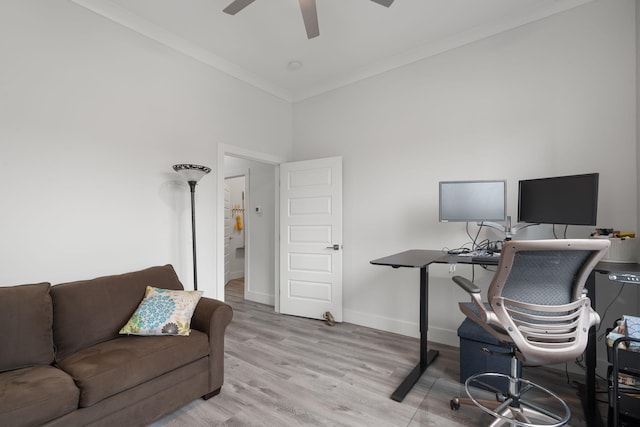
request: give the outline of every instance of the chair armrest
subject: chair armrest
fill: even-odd
[[[470,295],[471,299],[471,306],[476,307],[474,308],[468,307],[468,303],[459,303],[461,311],[467,316],[481,325],[486,323],[490,314],[483,303],[481,293],[481,289],[467,278],[460,276],[453,276],[452,280]]]
[[[479,287],[478,287],[472,282],[466,278],[461,276],[454,276],[453,275],[452,280],[468,293],[473,294],[482,292],[481,291]]]
[[[218,390],[222,385],[224,378],[224,338],[226,329],[230,322],[233,316],[233,310],[229,305],[221,301],[210,298],[202,297],[199,301],[194,312],[191,322],[191,327],[196,330],[206,333],[209,338],[209,387],[210,391]]]

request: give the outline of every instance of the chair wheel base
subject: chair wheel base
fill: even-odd
[[[569,407],[558,395],[547,389],[530,381],[498,373],[482,373],[470,376],[465,382],[465,390],[473,404],[486,413],[496,418],[496,422],[506,423],[512,426],[531,427],[558,427],[563,426],[569,421],[571,414]],[[480,387],[494,388],[496,401],[485,400],[484,396],[487,392]],[[497,380],[504,384],[494,387],[487,384]],[[539,405],[541,401],[545,402],[544,408]]]
[[[454,397],[450,400],[450,406],[451,410],[456,411],[460,409],[460,400],[458,396]]]

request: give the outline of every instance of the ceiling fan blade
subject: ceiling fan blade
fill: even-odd
[[[394,0],[370,0],[378,4],[382,5],[386,7],[390,7]]]
[[[319,26],[318,21],[316,4],[316,0],[299,0],[299,2],[308,38],[309,39],[319,36]]]
[[[224,12],[231,15],[234,15],[255,1],[256,0],[235,0],[227,6],[223,11]]]

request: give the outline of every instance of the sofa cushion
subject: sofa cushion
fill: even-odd
[[[118,332],[133,314],[143,297],[147,285],[167,289],[182,290],[183,288],[171,264],[149,268],[135,272],[61,284],[50,287],[54,315],[53,326],[54,342],[56,346],[56,361],[61,360],[81,349],[118,337]]]
[[[208,355],[209,351],[208,335],[194,329],[189,336],[152,336],[148,337],[134,336],[124,336],[83,349],[58,362],[58,366],[71,375],[80,389],[80,407],[88,407],[108,397],[136,386]]]
[[[41,364],[47,365],[52,363],[54,356],[54,350],[52,334],[52,304],[49,292],[50,283],[40,283],[7,287],[0,287],[0,340],[2,349],[0,353],[0,372],[20,368]]]
[[[79,391],[71,377],[62,371],[50,365],[39,365],[0,373],[0,426],[19,426],[39,425],[73,411],[78,408]]]
[[[163,289],[147,286],[144,298],[125,326],[120,330],[120,334],[127,334],[148,336],[149,335],[189,335],[192,315],[198,302],[204,291],[180,291]]]

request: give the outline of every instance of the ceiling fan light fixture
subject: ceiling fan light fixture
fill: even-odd
[[[292,60],[288,62],[286,68],[290,71],[294,71],[298,70],[303,67],[303,62],[298,60]]]
[[[386,7],[390,7],[394,0],[370,0],[376,3]]]
[[[311,39],[319,36],[319,29],[316,0],[298,0],[302,14],[304,24],[308,39]],[[228,6],[223,9],[223,12],[232,15],[236,14],[256,0],[233,0]],[[394,0],[369,0],[373,2],[386,7],[390,7]]]
[[[310,39],[320,36],[319,27],[317,11],[316,0],[299,0],[300,7],[304,24],[308,39]]]
[[[235,0],[227,6],[223,11],[224,12],[231,15],[234,15],[243,9],[247,6],[255,1],[256,0]]]

